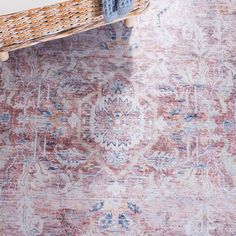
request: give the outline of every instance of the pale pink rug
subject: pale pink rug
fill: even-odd
[[[148,11],[139,18],[133,30],[127,29],[120,23],[87,32],[68,38],[43,44],[11,53],[11,59],[0,66],[0,236],[6,236],[65,236],[120,236],[236,236],[236,96],[235,91],[236,69],[236,5],[234,0],[178,0],[174,1],[156,0]]]

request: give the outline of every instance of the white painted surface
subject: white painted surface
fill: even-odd
[[[67,0],[0,0],[0,15],[4,15],[16,12],[27,10],[29,9],[41,7],[51,5],[62,2],[64,2]]]

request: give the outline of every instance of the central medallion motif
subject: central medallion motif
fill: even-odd
[[[98,101],[95,107],[93,115],[93,127],[92,133],[96,141],[106,148],[118,149],[121,148],[129,148],[138,143],[143,136],[144,124],[145,123],[141,109],[141,107],[136,104],[134,99],[128,96],[123,97],[119,96],[109,96],[109,95]]]

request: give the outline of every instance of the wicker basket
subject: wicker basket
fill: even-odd
[[[101,26],[106,24],[103,18],[102,11],[101,0],[71,0],[49,6],[38,8],[16,13],[0,16],[0,53],[14,50],[30,46],[42,42],[59,38],[65,37],[72,34],[84,31]],[[149,6],[149,0],[135,0],[134,7],[132,12],[125,17],[127,18],[137,15],[144,11]]]

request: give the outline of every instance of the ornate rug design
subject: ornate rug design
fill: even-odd
[[[123,235],[132,236],[180,236],[184,235],[193,236],[205,235],[220,236],[236,236],[236,99],[235,90],[236,68],[236,5],[232,0],[218,1],[199,1],[162,0],[153,1],[148,11],[137,19],[134,29],[129,29],[118,23],[63,39],[38,45],[34,47],[13,52],[9,61],[0,64],[0,235],[21,236],[65,236]]]

